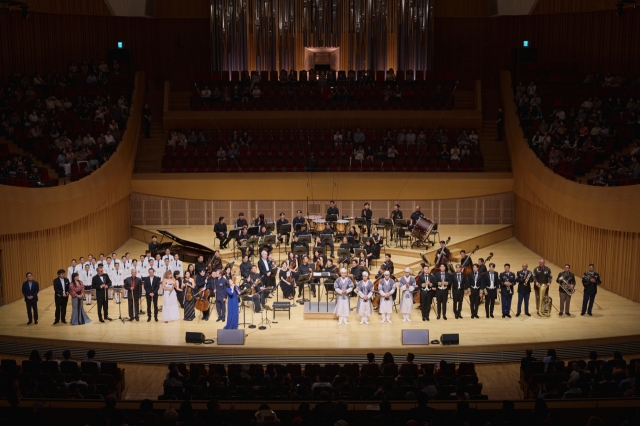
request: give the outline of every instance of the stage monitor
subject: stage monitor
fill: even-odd
[[[217,332],[218,345],[245,345],[245,335],[244,330],[226,329],[218,329]]]
[[[403,329],[402,332],[402,345],[429,345],[429,330],[419,330]]]
[[[185,335],[186,343],[196,343],[200,344],[204,342],[205,338],[205,334],[198,332],[186,332],[186,337]]]
[[[446,346],[451,345],[459,345],[459,334],[442,334],[440,340],[441,344]]]

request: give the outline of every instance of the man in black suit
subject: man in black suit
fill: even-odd
[[[268,258],[268,253],[264,249],[261,253],[261,258],[258,262],[258,266],[261,277],[261,282],[266,284],[266,283],[270,282],[272,273],[270,265]]]
[[[494,262],[489,264],[489,269],[486,273],[482,275],[482,288],[484,292],[485,298],[485,309],[486,317],[489,318],[489,317],[494,318],[493,314],[494,310],[495,301],[497,297],[497,290],[500,283],[498,273],[494,271],[495,266]]]
[[[226,306],[227,294],[226,290],[227,282],[225,278],[221,274],[222,270],[215,270],[212,274],[212,279],[213,287],[215,290],[215,302],[217,314],[217,318],[216,322],[222,321],[226,321]]]
[[[482,290],[482,276],[479,272],[479,268],[477,264],[473,264],[473,270],[467,278],[467,283],[469,290],[469,295],[471,314],[471,318],[479,319],[478,312],[480,302],[481,298],[480,294]]]
[[[149,251],[154,252],[158,250],[159,244],[157,241],[157,236],[153,235],[152,237],[152,241],[153,242],[149,243],[148,248]]]
[[[65,276],[65,270],[60,268],[57,272],[59,276],[53,282],[55,306],[55,318],[54,325],[61,321],[66,324],[66,314],[69,292],[69,280]]]
[[[582,308],[581,315],[585,315],[585,311],[589,316],[592,316],[592,309],[597,291],[597,286],[601,284],[601,279],[598,273],[594,269],[594,264],[589,264],[589,269],[583,276],[582,282],[584,287],[583,302]]]
[[[457,263],[456,267],[456,271],[451,278],[452,278],[452,284],[453,306],[454,313],[456,319],[462,319],[461,313],[464,297],[465,290],[467,289],[466,277],[462,272],[461,265]]]
[[[160,278],[154,275],[155,273],[154,269],[150,267],[149,272],[149,276],[143,278],[143,282],[146,294],[148,322],[152,321],[151,320],[151,305],[153,301],[154,317],[155,321],[158,322],[158,293],[160,286]]]
[[[511,318],[510,312],[511,308],[512,299],[514,292],[514,288],[516,280],[516,277],[514,273],[510,271],[510,264],[507,263],[504,265],[505,271],[499,275],[500,283],[500,288],[502,304],[502,318],[506,317]]]
[[[141,296],[142,288],[142,280],[137,277],[137,273],[136,269],[132,268],[131,271],[131,276],[124,280],[124,289],[132,296],[128,298],[128,307],[129,321],[133,321],[134,317],[136,321],[139,321],[139,304]]]
[[[227,231],[227,227],[224,216],[220,216],[218,222],[214,226],[214,231],[216,238],[220,240],[220,249],[225,249],[229,241]]]
[[[435,273],[435,277],[437,285],[436,295],[437,307],[437,319],[440,319],[442,313],[443,320],[447,320],[446,313],[449,289],[451,285],[451,278],[450,274],[446,271],[446,267],[443,263],[440,267],[440,271]]]
[[[434,277],[429,272],[429,266],[425,265],[424,264],[422,273],[418,275],[416,282],[417,285],[420,290],[420,303],[423,321],[429,321],[429,317],[432,305],[433,298],[436,294],[436,286],[434,283]]]
[[[39,286],[38,282],[34,281],[31,271],[26,274],[27,281],[24,282],[22,286],[22,292],[26,305],[28,317],[28,324],[29,326],[34,320],[36,325],[38,324],[38,311],[37,304],[38,300]]]
[[[97,304],[99,321],[104,323],[105,319],[111,321],[112,319],[108,317],[108,288],[112,286],[112,283],[108,275],[104,272],[102,264],[99,264],[97,268],[97,273],[92,280],[92,287],[95,291]],[[103,317],[103,311],[104,312],[104,320]]]

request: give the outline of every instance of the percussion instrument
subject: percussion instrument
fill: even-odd
[[[314,225],[314,228],[316,232],[321,232],[323,229],[324,231],[326,221],[323,219],[320,218],[313,221]]]
[[[348,220],[339,220],[335,222],[335,232],[338,234],[346,234],[349,222]]]
[[[314,222],[318,220],[324,219],[323,216],[319,215],[309,215],[305,217],[308,220]]]
[[[424,218],[420,218],[416,223],[412,230],[412,236],[417,239],[421,240],[430,234],[435,224],[435,223],[430,220]]]

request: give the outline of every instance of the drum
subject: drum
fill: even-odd
[[[335,222],[335,230],[337,234],[346,234],[349,221],[345,220],[339,220]]]
[[[320,232],[325,229],[325,225],[326,221],[323,219],[317,219],[315,220],[314,221],[314,228],[316,232]]]
[[[429,220],[424,218],[420,218],[417,222],[412,231],[412,236],[417,239],[422,239],[429,235],[435,224],[435,223]]]

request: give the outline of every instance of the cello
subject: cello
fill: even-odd
[[[378,292],[379,283],[381,280],[383,276],[381,276],[375,280],[374,285],[374,293],[376,293],[376,295],[372,300],[372,307],[374,308],[378,308],[380,303],[380,295]]]
[[[438,268],[443,263],[446,267],[450,261],[450,259],[444,254],[445,252],[444,250],[447,246],[451,239],[450,235],[445,242],[445,243],[444,247],[440,248],[440,252],[435,258],[435,267]]]
[[[470,273],[471,275],[473,265],[469,262],[470,256],[476,252],[480,248],[478,244],[471,252],[467,254],[467,256],[465,260],[462,264],[461,266],[465,275],[465,276],[469,276]]]
[[[210,291],[205,285],[198,293],[196,297],[196,301],[194,307],[197,310],[201,311],[205,311],[209,310],[210,304],[209,299],[210,295]]]

